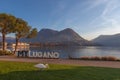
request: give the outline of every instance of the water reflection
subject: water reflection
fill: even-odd
[[[120,47],[77,47],[73,46],[75,47],[48,47],[44,48],[38,47],[31,47],[30,50],[33,51],[39,51],[43,52],[46,51],[53,52],[51,51],[58,52],[60,54],[60,58],[66,58],[70,57],[75,58],[79,58],[83,56],[101,56],[99,57],[104,56],[112,56],[118,58],[120,58]]]

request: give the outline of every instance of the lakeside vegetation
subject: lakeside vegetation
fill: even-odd
[[[12,52],[10,51],[6,51],[0,50],[0,56],[5,55],[12,55]]]
[[[4,51],[7,49],[5,48],[6,44],[5,46],[6,40],[6,35],[11,34],[9,33],[13,33],[15,37],[16,41],[15,49],[14,53],[14,55],[17,49],[18,43],[21,38],[32,38],[36,36],[37,34],[37,29],[35,28],[31,29],[33,28],[24,20],[20,18],[16,17],[13,15],[4,13],[0,13],[0,32],[2,36],[2,50]]]
[[[117,58],[112,56],[100,56],[102,57],[98,56],[82,56],[84,57],[76,58],[69,57],[69,59],[82,60],[94,60],[97,61],[95,60],[100,61],[120,61],[120,59]]]
[[[79,67],[77,66],[63,65],[49,64],[49,69],[48,69],[41,71],[37,68],[34,67],[35,64],[37,64],[37,63],[33,63],[17,62],[12,62],[0,61],[0,80],[120,80],[120,69],[108,68],[91,67]]]

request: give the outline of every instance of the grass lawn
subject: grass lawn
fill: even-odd
[[[41,71],[38,69],[34,67],[35,63],[30,63],[16,62],[12,62],[0,61],[0,80],[120,80],[120,69],[109,68],[105,68],[91,67],[81,67],[73,66],[63,65],[59,65],[53,64],[49,65],[50,67],[50,68],[43,71]]]

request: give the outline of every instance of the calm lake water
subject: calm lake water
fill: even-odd
[[[84,56],[88,56],[86,57],[91,56],[89,57],[94,56],[92,57],[97,56],[101,56],[99,57],[104,56],[112,56],[120,59],[120,47],[59,47],[45,48],[35,47],[31,47],[30,49],[31,51],[42,52],[54,52],[52,51],[57,52],[58,52],[60,56],[59,58],[68,58],[69,56],[73,58],[79,58]]]

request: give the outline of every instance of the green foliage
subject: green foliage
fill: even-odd
[[[26,37],[31,38],[32,38],[36,36],[37,34],[37,29],[36,28],[32,29],[31,26],[29,26],[27,22],[24,20],[20,18],[17,18],[12,15],[4,13],[0,13],[0,33],[2,33],[3,48],[4,51],[5,49],[5,39],[7,34],[11,33],[15,33],[16,39],[16,44],[15,51],[17,47],[17,43],[18,43],[20,38],[28,38]]]
[[[18,39],[21,38],[27,37],[27,36],[29,33],[31,29],[31,28],[26,21],[22,20],[24,19],[17,18],[15,24],[14,29],[13,27],[13,31]]]
[[[96,56],[92,57],[84,56],[86,57],[81,57],[77,59],[86,60],[95,60],[108,61],[120,61],[120,60],[115,57],[111,56],[104,56],[100,57]]]
[[[0,56],[3,55],[12,55],[12,53],[13,52],[9,51],[4,50],[6,51],[0,50]]]
[[[28,37],[28,35],[33,36],[31,37],[35,36],[35,33],[36,29],[33,29],[31,33],[30,30],[31,32],[31,28],[26,21],[22,20],[24,19],[17,18],[15,24],[14,28],[13,29],[14,34],[15,32],[16,38],[16,44],[14,53],[14,55],[17,49],[18,43],[20,38],[24,38]],[[30,34],[31,34],[32,35],[30,35]]]
[[[4,13],[0,13],[0,32],[6,34],[11,33],[16,19],[13,15],[8,14]]]
[[[0,62],[0,80],[120,80],[120,69],[109,68],[105,68],[91,67],[81,67],[65,65],[61,65],[51,64],[49,65],[49,69],[48,69],[41,71],[37,68],[34,67],[35,63],[30,63],[14,62],[8,62],[4,61],[6,62]]]
[[[16,20],[17,19],[13,16],[9,14],[1,13],[0,14],[0,31],[2,34],[2,36],[3,40],[2,38],[3,44],[3,50],[5,50],[5,40],[6,34],[7,34],[11,33],[14,26],[14,24]]]
[[[37,31],[38,32],[36,28],[35,28],[33,29],[32,29],[27,37],[28,38],[33,38],[37,35]]]

